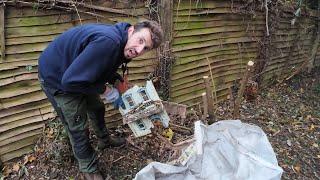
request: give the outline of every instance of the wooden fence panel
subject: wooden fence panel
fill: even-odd
[[[237,80],[241,78],[241,74],[244,72],[246,65],[249,60],[255,60],[258,55],[258,45],[257,40],[260,40],[263,35],[264,25],[264,18],[262,14],[259,14],[254,18],[250,16],[235,14],[232,7],[238,5],[229,1],[189,1],[183,0],[174,2],[174,15],[173,19],[174,23],[173,43],[172,50],[176,58],[171,73],[170,99],[175,102],[182,103],[192,106],[197,105],[201,103],[201,94],[205,91],[202,76],[208,76],[213,79],[215,93],[219,102],[227,96],[229,87]]]
[[[100,10],[95,10],[95,13],[100,15],[99,17],[91,16],[87,14],[67,12],[59,10],[55,10],[35,9],[31,7],[24,7],[6,6],[3,15],[4,20],[0,21],[0,25],[3,24],[3,35],[5,34],[1,40],[1,50],[5,54],[1,54],[0,69],[0,161],[6,161],[19,156],[32,150],[34,142],[42,132],[45,124],[49,120],[55,118],[56,114],[41,89],[37,79],[37,70],[38,58],[40,54],[54,38],[66,30],[75,26],[88,23],[108,23],[113,24],[117,22],[125,21],[131,23],[136,23],[142,18],[149,19],[149,11],[142,0],[131,4],[105,2],[102,4],[110,7],[130,13],[132,16]],[[148,74],[153,72],[157,61],[157,54],[155,50],[140,57],[135,59],[129,64],[130,72],[130,79],[133,83],[141,85]],[[111,105],[106,104],[106,122],[108,126],[114,126],[121,123],[119,112],[114,110]]]

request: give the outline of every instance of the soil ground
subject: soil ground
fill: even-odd
[[[277,156],[278,162],[284,171],[282,179],[320,179],[320,153],[319,149],[320,139],[320,70],[317,70],[310,74],[304,74],[298,75],[286,82],[283,82],[261,91],[253,101],[244,101],[241,105],[241,119],[243,122],[255,124],[262,128],[267,135]],[[58,120],[53,120],[48,124],[41,137],[34,148],[34,152],[15,160],[5,164],[2,173],[0,177],[7,179],[83,179],[83,177],[78,171],[76,161],[72,155],[72,151],[62,127]],[[104,175],[109,179],[132,179],[138,171],[152,161],[166,162],[174,158],[174,153],[155,132],[153,134],[137,139],[130,138],[130,143],[118,148],[108,148],[103,151],[98,152],[100,159],[99,166]],[[172,142],[176,143],[192,137],[193,131],[193,122],[199,118],[198,112],[194,111],[188,115],[186,120],[182,121],[178,118],[170,121],[176,126],[171,126],[175,133]],[[233,109],[231,101],[227,100],[219,104],[216,112],[219,120],[232,119],[232,113]],[[128,137],[132,134],[128,127],[123,126],[111,130],[112,134]],[[91,134],[92,143],[95,148],[96,145],[96,138]],[[182,129],[179,126],[187,127]]]

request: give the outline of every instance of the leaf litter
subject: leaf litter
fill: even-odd
[[[267,89],[263,90],[252,100],[248,101],[244,100],[241,105],[241,119],[243,122],[255,124],[262,128],[266,133],[277,156],[278,162],[284,171],[282,179],[320,179],[320,153],[319,149],[320,139],[320,71],[317,70],[310,74],[300,74],[286,82],[275,85]],[[180,152],[173,145],[183,141],[192,139],[193,133],[193,123],[201,117],[200,111],[193,110],[184,120],[172,116],[170,123],[170,127],[173,132],[167,130],[163,135],[163,129],[156,128],[153,133],[143,137],[137,138],[130,136],[132,133],[128,127],[122,126],[110,130],[111,134],[128,137],[128,143],[122,147],[114,148],[107,148],[102,151],[97,151],[100,158],[99,167],[106,179],[133,179],[136,173],[152,161],[156,161],[165,163],[177,158]],[[72,154],[72,150],[65,132],[59,120],[55,119],[49,123],[34,148],[34,152],[4,164],[0,176],[0,178],[11,179],[84,179],[81,173],[79,173],[76,161]],[[219,120],[232,119],[233,102],[227,100],[218,104],[215,112]],[[90,135],[93,146],[96,147],[97,140],[93,134]],[[170,142],[167,138],[172,138]]]

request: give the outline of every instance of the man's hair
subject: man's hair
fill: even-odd
[[[159,47],[163,40],[163,31],[161,27],[157,22],[148,20],[144,20],[134,25],[134,32],[136,32],[144,28],[148,28],[150,30],[152,43],[153,44],[152,48],[156,48]]]

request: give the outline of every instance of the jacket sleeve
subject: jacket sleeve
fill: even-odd
[[[111,39],[106,37],[100,37],[89,43],[79,55],[68,68],[65,72],[62,78],[62,84],[64,91],[88,94],[93,94],[97,93],[100,94],[104,92],[105,88],[104,84],[97,79],[101,79],[101,76],[108,76],[102,73],[110,73],[117,60],[118,55],[120,51],[120,47],[118,43]]]

